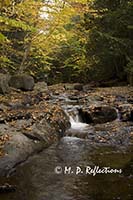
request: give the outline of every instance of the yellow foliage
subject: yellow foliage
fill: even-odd
[[[0,9],[4,7],[6,7],[10,5],[11,1],[9,0],[0,0]]]

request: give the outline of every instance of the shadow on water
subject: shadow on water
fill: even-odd
[[[39,154],[34,156],[28,160],[25,164],[18,167],[16,173],[7,179],[6,181],[17,186],[17,190],[13,193],[3,194],[0,195],[0,200],[68,200],[110,200],[114,199],[131,200],[132,198],[133,192],[132,188],[133,178],[132,174],[133,170],[133,161],[132,154],[128,152],[128,153],[117,152],[113,149],[108,147],[103,147],[99,149],[96,149],[92,152],[87,143],[81,139],[65,137],[58,143],[60,144],[55,144]],[[64,170],[65,166],[70,166],[75,170],[77,166],[79,166],[84,169],[86,166],[90,166],[92,169],[94,166],[98,166],[101,168],[107,166],[113,168],[122,169],[122,174],[98,174],[95,176],[88,174],[82,174],[76,175],[76,171],[72,174],[65,173],[55,174],[55,166],[60,166]]]

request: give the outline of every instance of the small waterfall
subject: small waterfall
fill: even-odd
[[[87,128],[88,126],[88,124],[80,122],[81,121],[77,121],[75,120],[70,116],[71,129],[81,130]]]
[[[117,115],[117,120],[116,118],[117,121],[121,121],[121,115],[118,109],[116,109]]]
[[[65,111],[69,118],[70,119],[71,129],[78,130],[82,130],[88,127],[88,124],[82,122],[79,116],[78,109],[77,111],[77,106],[73,106],[73,107],[66,109],[65,110]]]

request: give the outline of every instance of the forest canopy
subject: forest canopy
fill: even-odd
[[[3,73],[28,73],[38,80],[43,79],[47,74],[49,83],[70,82],[81,82],[86,83],[92,81],[103,81],[112,80],[127,81],[133,74],[133,4],[132,0],[0,0],[0,71]]]

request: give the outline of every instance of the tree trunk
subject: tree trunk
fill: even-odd
[[[19,70],[19,73],[23,73],[26,68],[25,62],[27,59],[30,52],[31,43],[27,45],[26,45],[24,54],[22,60]]]

